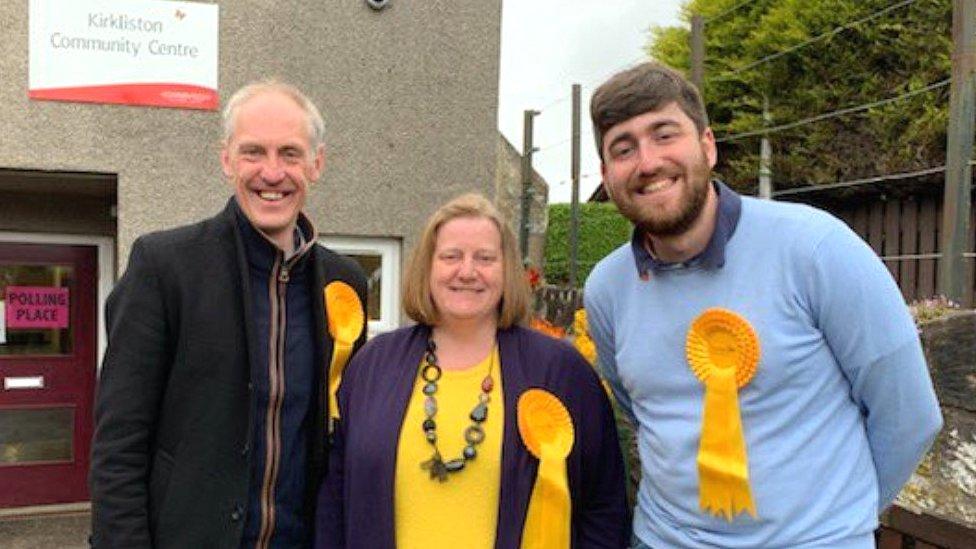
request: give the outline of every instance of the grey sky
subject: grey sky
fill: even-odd
[[[534,166],[550,185],[550,203],[569,202],[571,194],[570,178],[571,86],[574,82],[582,85],[581,200],[585,200],[600,183],[599,164],[587,115],[589,95],[610,74],[644,59],[643,49],[651,26],[673,26],[683,24],[678,18],[682,0],[503,0],[499,110],[498,127],[514,146],[521,151],[523,109],[543,110],[535,119],[534,145],[542,149],[534,155]]]

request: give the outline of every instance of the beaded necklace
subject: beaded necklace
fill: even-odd
[[[425,382],[422,391],[425,396],[424,407],[425,418],[422,425],[427,440],[433,449],[433,456],[421,463],[422,469],[429,471],[431,480],[446,482],[449,473],[456,473],[464,469],[466,462],[475,459],[477,452],[476,447],[486,438],[482,425],[487,419],[488,405],[494,385],[492,374],[495,361],[495,351],[492,347],[488,373],[482,381],[477,403],[470,413],[471,425],[465,429],[463,436],[466,444],[460,457],[445,462],[437,446],[437,427],[434,418],[438,410],[436,401],[437,383],[442,374],[436,355],[436,346],[433,340],[429,337],[424,358],[424,364],[420,371],[420,376]]]

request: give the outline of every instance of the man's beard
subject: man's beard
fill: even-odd
[[[708,187],[708,179],[706,174],[694,183],[689,182],[690,186],[687,190],[687,194],[682,196],[684,200],[679,206],[679,210],[675,216],[649,216],[636,221],[637,226],[646,234],[661,237],[670,237],[680,235],[688,231],[700,216],[706,202]],[[698,174],[692,176],[697,178]]]
[[[680,235],[689,230],[699,218],[704,208],[708,193],[710,169],[703,161],[684,174],[684,187],[677,213],[670,215],[663,212],[643,212],[639,205],[630,204],[627,208],[622,208],[618,205],[622,215],[627,218],[645,234],[658,237],[670,237]]]

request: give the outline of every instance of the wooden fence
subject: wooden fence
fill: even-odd
[[[583,307],[583,294],[582,289],[563,286],[543,285],[534,291],[535,304],[533,313],[554,325],[565,328],[571,325],[573,321],[573,316],[576,310]]]
[[[872,247],[884,261],[908,302],[937,295],[937,291],[942,215],[942,199],[940,195],[928,196],[910,196],[898,199],[880,199],[852,204],[844,204],[824,207],[843,220]],[[971,288],[976,288],[973,265],[974,260],[967,261],[968,269],[967,277]],[[976,230],[976,207],[972,211],[971,228]],[[962,305],[973,306],[971,297],[970,302]],[[972,239],[968,249],[973,250]]]

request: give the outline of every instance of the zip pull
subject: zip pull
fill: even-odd
[[[289,268],[286,266],[282,266],[278,276],[278,281],[281,283],[286,283],[290,280],[289,272]]]

